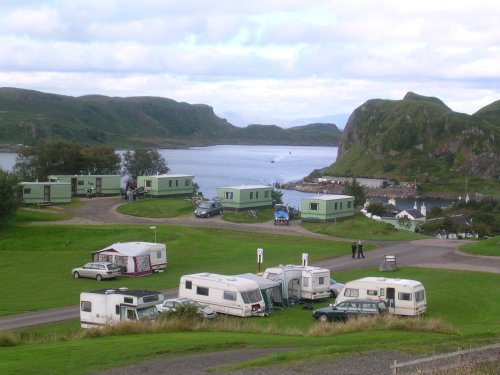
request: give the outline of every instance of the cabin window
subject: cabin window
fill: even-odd
[[[81,311],[90,312],[92,311],[92,303],[89,301],[81,301]]]
[[[78,182],[77,182],[79,186],[83,186],[84,184],[84,180],[78,180]]]
[[[321,285],[325,284],[325,277],[319,277],[318,280],[318,284]]]
[[[337,210],[338,208],[338,204],[339,203],[335,202],[334,209]]]
[[[340,209],[344,208],[343,207],[343,202],[340,202]]]
[[[412,296],[411,293],[408,293],[398,292],[398,298],[399,300],[410,301],[412,300]]]
[[[379,295],[382,297],[385,296],[385,290],[384,288],[380,288],[379,291],[380,291]]]
[[[133,298],[131,297],[124,297],[124,303],[133,303]]]
[[[269,198],[269,191],[265,191],[264,194],[264,196],[265,198]]]
[[[309,285],[309,277],[303,277],[302,281],[303,287],[308,287]]]
[[[253,192],[250,192],[250,199],[253,199]]]
[[[367,290],[367,295],[372,296],[377,296],[377,290]]]
[[[425,298],[425,294],[424,290],[420,290],[415,293],[415,298],[416,302],[419,302],[424,300]]]
[[[346,207],[351,208],[352,204],[352,201],[348,201],[347,204],[348,206]]]
[[[185,179],[185,185],[186,187],[190,186],[190,180],[189,179]]]
[[[185,288],[188,289],[192,289],[192,281],[188,280],[186,280],[185,284]]]
[[[258,197],[259,193],[257,191],[255,195],[256,199],[258,199]]]
[[[146,180],[144,181],[145,187],[149,188],[152,187],[152,180]]]
[[[358,289],[350,288],[346,288],[345,293],[344,291],[344,296],[349,297],[359,297],[359,291]]]
[[[227,300],[236,301],[236,293],[234,292],[228,291],[224,291],[223,294],[223,298]]]
[[[317,203],[310,203],[310,210],[313,211],[318,211],[319,209],[319,204]]]
[[[233,192],[225,192],[225,199],[232,200],[233,198]]]
[[[207,296],[209,295],[209,288],[203,287],[199,287],[198,285],[196,292],[198,295],[202,295]]]
[[[169,187],[172,187],[172,180],[169,180]]]
[[[119,305],[115,305],[115,313],[116,315],[120,315],[120,307]]]
[[[175,186],[178,187],[178,180],[175,180]]]
[[[31,194],[31,188],[26,188],[23,190],[23,194],[27,195]]]

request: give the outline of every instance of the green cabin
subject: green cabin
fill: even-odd
[[[139,176],[137,179],[137,187],[143,187],[146,194],[156,197],[178,195],[189,195],[193,194],[194,190],[193,182],[194,176],[182,174],[162,174],[164,175],[144,176]]]
[[[354,214],[354,197],[345,195],[320,195],[308,198],[303,198],[301,201],[301,221],[317,221],[322,222],[333,221],[340,218],[352,217]]]
[[[51,175],[47,178],[52,182],[61,182],[70,183],[73,196],[87,195],[87,189],[90,187],[94,188],[96,196],[102,196],[119,195],[121,191],[120,189],[121,185],[121,175]]]
[[[70,203],[72,198],[70,183],[60,182],[21,182],[20,184],[22,188],[22,201],[26,204],[43,204]]]
[[[217,196],[221,201],[224,208],[241,209],[272,207],[273,202],[272,195],[273,187],[264,185],[242,185],[244,186],[230,187],[221,187],[217,188]]]

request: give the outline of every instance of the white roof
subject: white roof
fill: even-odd
[[[162,179],[163,178],[179,178],[194,177],[193,175],[181,174],[163,174],[159,175],[143,176],[139,176],[141,177],[146,177]]]
[[[268,185],[239,185],[241,186],[223,187],[219,187],[222,189],[233,189],[242,190],[257,189],[268,188],[272,188],[272,186]]]
[[[127,242],[123,243],[116,243],[109,246],[101,250],[97,251],[98,252],[109,250],[114,250],[128,256],[149,255],[151,250],[159,250],[160,247],[165,248],[164,244],[144,242]]]
[[[237,276],[230,276],[217,274],[205,273],[199,273],[195,274],[185,275],[183,277],[189,277],[197,279],[201,279],[209,281],[209,280],[214,281],[227,283],[227,284],[236,286],[239,288],[244,288],[244,290],[259,288],[259,284],[255,281]]]
[[[343,199],[350,198],[354,198],[353,196],[343,195],[336,195],[330,194],[326,194],[324,195],[320,195],[312,196],[306,199],[315,199],[328,201],[333,200]]]
[[[422,285],[422,283],[418,281],[414,280],[406,279],[393,278],[377,277],[365,277],[360,279],[354,280],[352,281],[361,282],[377,282],[390,283],[409,287],[413,287]]]
[[[60,181],[52,182],[41,182],[35,181],[37,182],[21,182],[18,184],[23,185],[70,185],[70,183],[68,182],[58,182]]]

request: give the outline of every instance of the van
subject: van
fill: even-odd
[[[346,300],[359,299],[381,300],[387,303],[389,313],[397,315],[414,316],[422,314],[426,311],[427,305],[425,288],[420,281],[395,278],[372,277],[363,278],[347,282],[337,297],[336,302],[339,303]]]

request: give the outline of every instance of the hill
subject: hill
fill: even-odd
[[[333,175],[388,178],[389,176],[399,180],[438,183],[457,176],[469,176],[473,178],[498,180],[500,173],[499,141],[500,137],[500,101],[491,104],[472,115],[454,112],[439,99],[409,93],[401,100],[387,100],[375,99],[365,102],[352,113],[341,136],[337,161],[323,173]]]
[[[275,126],[254,125],[244,128],[239,128],[216,116],[212,107],[202,104],[190,104],[159,97],[132,97],[124,98],[95,95],[76,97],[43,93],[37,91],[12,88],[0,88],[0,144],[21,144],[32,145],[48,139],[65,139],[85,145],[96,144],[110,144],[116,147],[162,147],[167,148],[210,145],[215,144],[276,144],[299,145],[320,145],[337,146],[341,133],[334,124],[317,124],[286,129]]]

